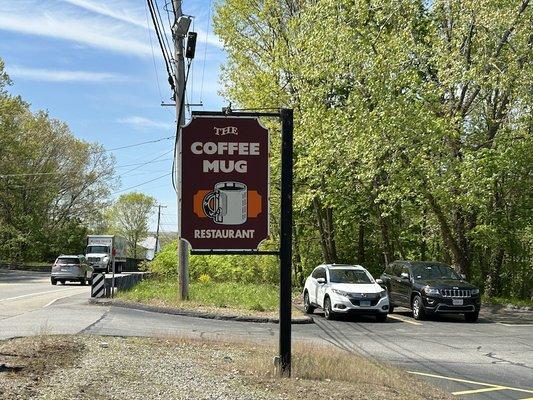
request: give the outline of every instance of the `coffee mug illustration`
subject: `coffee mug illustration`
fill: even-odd
[[[239,225],[245,223],[247,219],[248,211],[247,187],[244,183],[231,181],[215,183],[214,190],[205,195],[202,204],[203,210],[206,216],[212,219],[215,223],[225,225]]]

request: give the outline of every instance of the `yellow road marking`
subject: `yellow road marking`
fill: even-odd
[[[432,374],[413,371],[406,371],[411,374],[412,374],[441,379],[453,381],[458,382],[473,384],[493,388],[497,387],[501,389],[498,390],[509,390],[522,392],[527,393],[533,393],[533,390],[529,390],[518,388],[493,384],[468,380],[457,378],[448,377],[439,375]],[[527,398],[522,400],[528,400]]]
[[[461,395],[472,394],[488,392],[495,391],[503,390],[507,390],[507,388],[506,387],[498,386],[493,386],[495,387],[490,387],[479,389],[467,390],[455,392],[450,393],[453,395]]]
[[[389,312],[388,317],[390,318],[415,325],[422,325],[422,323],[421,323],[407,319],[402,318],[397,315],[391,315]]]

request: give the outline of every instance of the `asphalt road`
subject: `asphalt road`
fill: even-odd
[[[416,374],[451,393],[459,399],[533,399],[533,322],[526,319],[497,319],[487,315],[475,324],[464,323],[462,318],[452,316],[435,320],[418,322],[412,319],[407,312],[394,313],[387,323],[377,323],[371,318],[362,317],[338,321],[326,321],[318,312],[312,325],[293,325],[293,339],[326,344],[381,360]],[[278,325],[202,319],[88,304],[89,288],[76,284],[61,286],[50,286],[47,274],[7,272],[0,270],[0,339],[38,334],[81,333],[105,335],[165,337],[176,336],[254,341],[277,347]]]

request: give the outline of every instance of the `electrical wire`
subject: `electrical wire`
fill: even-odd
[[[124,192],[137,187],[142,186],[148,183],[150,183],[163,178],[170,175],[172,173],[167,173],[165,174],[160,176],[152,179],[130,187],[111,193],[111,195]]]
[[[130,164],[124,164],[115,166],[115,169],[131,167],[131,166],[144,165],[144,163],[134,163]],[[157,163],[166,161],[170,161],[171,159],[172,158],[168,158],[164,159],[151,162],[153,163]]]
[[[163,57],[168,76],[168,81],[171,87],[173,92],[175,93],[175,86],[173,76],[173,69],[169,60],[169,57],[166,51],[165,45],[163,39],[161,39],[161,34],[159,25],[157,21],[156,12],[155,12],[152,0],[147,0],[147,2],[150,13],[151,18],[154,25],[155,30]]]
[[[163,103],[163,97],[161,89],[159,82],[159,75],[157,71],[157,67],[156,63],[155,54],[152,38],[152,34],[149,20],[147,3],[145,3],[145,13],[147,26],[148,36],[152,54],[152,58],[155,76],[156,78],[156,83],[159,95],[162,103]]]
[[[104,149],[100,151],[95,152],[97,153],[101,153],[113,151],[128,148],[140,146],[145,144],[154,143],[166,140],[174,139],[174,135],[171,136],[165,137],[153,140],[141,142],[129,145],[117,147],[109,149]]]
[[[207,53],[208,39],[210,26],[211,24],[211,16],[213,1],[211,0],[210,3],[208,14],[206,30],[205,42],[204,49],[204,54],[202,70],[201,84],[200,91],[200,104],[203,104],[203,94],[204,82],[205,72]]]
[[[127,174],[140,168],[157,160],[161,157],[168,154],[174,150],[171,149],[167,151],[166,151],[163,153],[154,158],[135,167],[121,174],[121,176]]]
[[[161,16],[159,5],[158,6],[157,0],[153,0],[157,14],[159,19],[160,27],[162,30],[162,34],[165,41],[166,42],[167,54],[170,61],[173,60],[171,48],[172,49],[170,45],[163,20]],[[169,27],[171,30],[172,26],[169,20]]]

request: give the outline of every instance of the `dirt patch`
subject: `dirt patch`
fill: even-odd
[[[43,336],[36,338],[14,339],[0,343],[0,399],[12,400],[33,398],[39,391],[40,386],[46,377],[53,375],[57,369],[67,368],[77,364],[82,355],[84,347],[83,343],[71,337],[63,337],[59,340],[53,336]]]
[[[280,379],[276,377],[272,358],[276,350],[251,344],[179,339],[116,338],[92,336],[57,336],[50,338],[37,338],[17,339],[0,344],[2,356],[10,359],[9,364],[24,367],[19,372],[0,372],[0,399],[40,399],[44,400],[75,399],[83,400],[88,399],[130,400],[143,399],[207,399],[228,400],[251,399],[270,400],[316,398],[341,400],[356,399],[450,399],[445,393],[399,370],[353,354],[326,347],[295,345],[293,353],[293,379]]]

